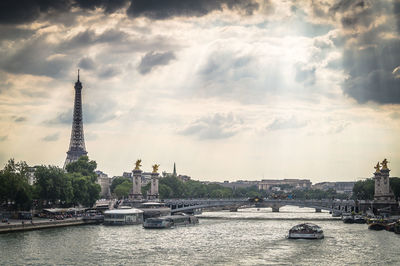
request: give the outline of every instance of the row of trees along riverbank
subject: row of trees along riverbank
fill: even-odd
[[[354,186],[353,191],[353,197],[354,199],[363,200],[373,200],[374,196],[375,182],[373,178],[367,178],[369,179],[357,181]],[[398,177],[391,177],[389,180],[390,187],[395,196],[396,200],[400,199],[400,178]]]
[[[159,184],[159,193],[161,199],[172,198],[244,198],[265,197],[287,199],[285,198],[302,199],[326,199],[339,198],[346,199],[350,196],[346,194],[340,194],[332,189],[326,191],[315,189],[302,190],[296,189],[287,185],[282,185],[282,191],[274,192],[259,190],[257,186],[253,186],[249,187],[232,189],[218,184],[205,184],[198,181],[191,180],[184,182],[172,175],[168,175],[160,179]],[[127,198],[132,187],[132,180],[127,177],[117,177],[112,183],[110,188],[111,192],[117,199]],[[144,196],[150,189],[150,182],[146,186],[142,187],[142,192]],[[285,189],[291,192],[284,192]]]
[[[97,176],[94,171],[97,166],[96,162],[91,160],[86,156],[82,156],[78,161],[71,163],[66,166],[66,171],[56,166],[37,166],[35,172],[35,183],[31,186],[28,181],[29,177],[29,166],[24,162],[15,162],[14,159],[10,159],[2,171],[0,171],[0,203],[2,209],[13,210],[29,210],[33,207],[37,208],[61,206],[62,207],[68,207],[80,205],[87,206],[92,206],[99,198],[101,187],[96,182]]]

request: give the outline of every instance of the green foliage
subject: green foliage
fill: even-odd
[[[129,179],[121,183],[116,186],[113,192],[117,197],[118,198],[120,199],[128,196],[132,188],[133,184]]]
[[[73,194],[72,188],[71,181],[67,179],[64,171],[58,167],[54,166],[37,166],[35,174],[36,179],[35,186],[35,190],[37,198],[38,199],[49,202],[53,204],[59,201],[64,202],[67,204],[71,202]]]
[[[147,183],[146,185],[141,188],[142,195],[146,195],[147,193],[150,189],[151,183]],[[159,188],[161,185],[162,184],[159,184]]]
[[[326,199],[334,199],[332,198],[341,199],[345,199],[349,197],[349,196],[350,195],[337,193],[334,189],[328,189],[327,191],[318,189],[307,189],[303,190],[293,190],[292,193],[294,199],[319,199],[317,200]]]
[[[375,183],[373,179],[371,178],[369,178],[369,179],[357,181],[354,186],[353,189],[353,198],[360,200],[373,200],[374,196],[374,189]]]
[[[174,198],[181,198],[185,196],[185,191],[186,191],[184,183],[176,177],[170,175],[163,178],[161,178],[159,184],[160,184],[170,187],[172,191],[172,193],[171,197]]]
[[[398,177],[392,177],[394,178],[390,178],[390,186],[395,196],[395,197],[397,200],[400,199],[400,178]]]
[[[112,182],[110,186],[110,189],[111,193],[114,193],[115,188],[119,185],[125,182],[131,182],[132,185],[132,182],[130,178],[126,177],[119,176],[121,177],[116,177]]]
[[[262,192],[258,190],[256,186],[245,188],[240,188],[233,190],[230,188],[224,187],[218,184],[204,184],[198,181],[191,180],[184,182],[172,175],[169,175],[165,177],[160,179],[159,189],[160,197],[161,199],[170,198],[221,198],[244,197],[248,197],[263,196]],[[147,189],[144,190],[143,192],[147,191]]]
[[[88,156],[81,156],[77,161],[70,163],[66,166],[66,171],[69,173],[79,173],[84,176],[88,176],[91,177],[91,178],[94,183],[97,179],[97,176],[95,172],[94,172],[97,167],[97,163],[94,161],[89,161],[89,160]]]
[[[91,207],[100,197],[100,193],[101,189],[100,185],[96,183],[97,179],[97,175],[94,171],[96,168],[96,161],[89,161],[88,156],[81,156],[78,161],[71,163],[67,165],[67,173],[65,173],[63,169],[55,166],[38,166],[35,173],[36,181],[34,185],[34,189],[36,196],[40,201],[41,205],[45,204],[50,206],[59,205],[63,206],[82,205]]]
[[[29,209],[31,205],[32,189],[28,182],[28,165],[24,162],[15,163],[14,159],[10,159],[6,165],[3,170],[0,171],[0,203],[5,204],[12,203],[12,208],[16,210],[20,210]]]
[[[163,184],[159,184],[159,192],[160,198],[164,199],[167,198],[172,198],[174,193],[173,194],[173,190],[168,186]]]
[[[362,200],[373,200],[374,197],[375,183],[374,179],[370,178],[365,180],[359,181],[356,182],[355,185],[353,189],[353,196],[355,199]],[[400,178],[396,177],[390,177],[390,187],[395,196],[396,200],[400,198]]]

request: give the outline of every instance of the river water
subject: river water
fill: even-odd
[[[327,212],[315,213],[314,209],[290,207],[282,207],[279,213],[272,213],[270,209],[244,209],[237,212],[210,212],[202,214],[199,225],[162,230],[144,230],[141,225],[135,226],[108,227],[101,225],[94,225],[60,228],[0,235],[0,265],[7,265],[140,265],[267,265],[273,264],[284,265],[346,265],[350,264],[371,265],[400,265],[400,236],[392,232],[368,230],[366,224],[345,224],[340,221],[328,220],[332,217]],[[290,240],[286,238],[289,228],[304,221],[316,223],[324,229],[325,239],[319,240]]]

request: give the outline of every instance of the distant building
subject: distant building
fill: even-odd
[[[123,172],[123,175],[121,176],[128,178],[132,178],[132,172]]]
[[[284,185],[288,185],[294,188],[295,189],[306,189],[311,188],[312,184],[310,180],[306,179],[284,179],[282,180],[261,180],[258,185],[259,190],[269,190],[273,187]]]
[[[191,177],[186,175],[178,175],[176,169],[176,163],[174,163],[173,172],[171,173],[169,173],[165,171],[162,172],[162,177],[172,176],[176,177],[183,182],[187,182],[187,181],[191,180]]]
[[[151,182],[151,174],[153,173],[149,172],[142,172],[142,176],[141,178],[142,182],[142,186],[144,186]]]
[[[95,171],[95,172],[97,175],[97,182],[101,187],[100,197],[103,198],[110,198],[111,196],[110,187],[113,179],[108,177],[108,175],[99,170]]]
[[[222,182],[224,183],[219,183],[221,186],[231,188],[234,190],[235,190],[238,188],[246,188],[254,186],[258,186],[258,185],[260,181],[252,181],[242,180],[238,180],[233,182],[227,181]]]
[[[190,178],[192,177],[185,175],[179,175],[176,177],[182,181],[182,182],[186,182],[192,179]]]
[[[350,194],[352,193],[355,182],[320,182],[322,183],[318,183],[312,186],[313,189],[317,189],[326,191],[330,189],[332,189],[341,194]]]
[[[29,167],[27,173],[28,178],[28,182],[31,186],[32,185],[35,183],[36,179],[35,174],[38,166],[33,166],[35,167]]]

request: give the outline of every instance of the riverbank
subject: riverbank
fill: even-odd
[[[25,221],[18,220],[12,221],[9,223],[0,224],[0,234],[15,232],[27,231],[44,229],[62,227],[70,226],[74,226],[90,224],[96,224],[98,221],[85,221],[81,219],[69,219],[65,220],[32,220],[32,224],[30,220],[23,220]]]
[[[274,217],[228,217],[212,216],[208,216],[198,215],[200,216],[195,216],[200,219],[215,220],[251,220],[258,221],[256,220],[263,221],[263,220],[270,221],[289,221],[293,220],[310,221],[341,221],[340,217],[338,218],[334,217],[330,217],[306,218],[302,218],[292,217],[288,218]]]

